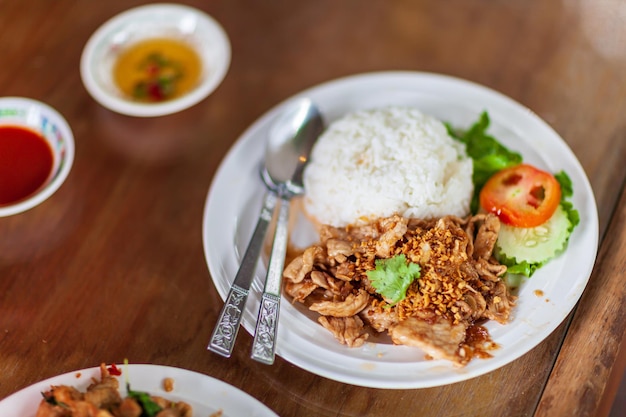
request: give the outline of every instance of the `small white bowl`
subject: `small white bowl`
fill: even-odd
[[[5,97],[0,99],[0,126],[17,126],[26,128],[40,134],[47,142],[53,154],[53,163],[51,171],[44,183],[32,194],[24,199],[5,205],[0,205],[0,217],[9,216],[23,212],[36,206],[51,196],[62,184],[68,176],[74,160],[74,137],[68,124],[61,114],[48,105],[32,99],[17,97]]]
[[[83,82],[87,90],[95,100],[105,107],[118,113],[141,117],[152,117],[175,113],[197,104],[215,90],[227,73],[230,64],[231,52],[229,39],[220,24],[207,14],[191,7],[174,4],[153,4],[130,9],[110,19],[97,29],[86,44],[81,57],[80,69]],[[157,103],[144,103],[133,101],[125,96],[116,86],[113,79],[113,67],[119,54],[127,47],[139,41],[157,37],[168,37],[184,41],[198,53],[203,65],[201,76],[197,86],[186,94],[178,98]]]

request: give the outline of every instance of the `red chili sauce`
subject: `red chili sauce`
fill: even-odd
[[[29,197],[42,186],[48,177],[53,167],[53,153],[47,141],[37,133],[22,126],[0,126],[0,206],[14,203]]]

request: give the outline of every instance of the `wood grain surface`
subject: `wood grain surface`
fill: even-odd
[[[94,101],[82,85],[79,72],[80,55],[88,38],[105,20],[144,1],[0,0],[0,96],[23,96],[41,100],[58,110],[68,120],[76,140],[76,159],[68,179],[58,192],[38,207],[16,216],[0,218],[0,399],[45,378],[105,362],[152,363],[180,367],[211,375],[247,392],[283,416],[537,416],[603,415],[615,391],[612,375],[622,375],[624,362],[618,357],[624,333],[624,279],[626,252],[626,116],[626,5],[619,0],[520,0],[437,0],[181,1],[207,12],[222,24],[231,40],[232,60],[229,72],[217,90],[201,103],[181,113],[152,119],[131,118],[108,111]],[[429,389],[387,390],[357,387],[321,378],[280,359],[270,367],[249,360],[251,337],[242,330],[232,358],[224,359],[205,350],[222,302],[212,282],[203,253],[202,216],[208,189],[221,161],[242,132],[270,107],[304,89],[341,76],[380,70],[428,71],[464,78],[502,92],[531,109],[553,127],[573,150],[590,179],[598,207],[600,223],[600,251],[590,282],[575,311],[548,338],[521,358],[491,373],[463,382]]]

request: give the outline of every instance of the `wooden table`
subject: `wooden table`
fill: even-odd
[[[46,202],[23,214],[0,219],[0,399],[45,378],[70,371],[123,360],[175,366],[214,376],[251,394],[283,416],[385,416],[393,415],[452,416],[577,416],[606,415],[625,367],[623,353],[626,252],[626,37],[625,6],[620,0],[524,1],[451,0],[447,1],[242,1],[184,1],[214,16],[224,26],[232,43],[233,60],[227,78],[209,98],[182,113],[155,119],[137,119],[108,112],[89,96],[79,78],[79,60],[86,40],[103,21],[143,1],[0,0],[0,96],[26,96],[49,103],[67,118],[76,138],[76,161],[64,186]],[[474,81],[504,93],[533,110],[559,132],[577,156],[591,181],[599,211],[600,247],[595,269],[575,311],[544,341],[521,358],[487,375],[449,386],[410,390],[381,390],[345,385],[304,371],[279,358],[271,368],[249,360],[251,337],[243,330],[233,357],[227,360],[205,350],[222,301],[212,283],[203,252],[201,229],[205,198],[212,179],[223,157],[242,132],[270,107],[304,89],[341,76],[371,71],[398,69],[442,73]]]

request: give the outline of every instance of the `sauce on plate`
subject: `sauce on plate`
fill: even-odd
[[[164,38],[152,38],[138,42],[121,52],[113,68],[113,77],[114,81],[123,94],[136,101],[152,103],[173,99],[182,96],[194,88],[199,80],[202,68],[201,60],[198,54],[191,46],[180,40]]]
[[[0,127],[0,205],[8,205],[27,198],[40,188],[46,181],[52,171],[54,158],[49,143],[39,134],[26,128],[18,126],[5,125]]]

